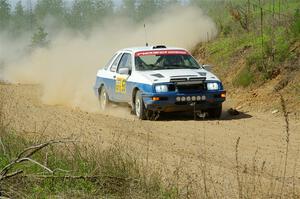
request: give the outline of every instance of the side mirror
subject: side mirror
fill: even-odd
[[[212,66],[208,65],[203,65],[204,69],[208,71],[211,71],[212,70]]]
[[[119,74],[128,75],[130,74],[130,72],[129,68],[120,68],[119,70]]]

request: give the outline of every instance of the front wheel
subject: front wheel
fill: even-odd
[[[214,119],[219,119],[221,117],[222,111],[222,104],[221,106],[214,108],[210,108],[212,109],[207,110],[208,114],[208,117]]]
[[[101,90],[99,96],[99,101],[101,110],[106,110],[108,108],[109,104],[109,98],[106,90],[104,86],[101,88]]]
[[[142,120],[145,120],[146,119],[146,115],[145,106],[143,101],[142,96],[140,91],[137,91],[135,97],[135,105],[134,103],[135,109],[135,113],[138,118]]]

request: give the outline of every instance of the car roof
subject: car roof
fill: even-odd
[[[161,45],[157,46],[149,46],[137,47],[125,48],[120,51],[129,51],[133,53],[134,53],[142,51],[146,51],[161,50],[183,50],[187,51],[186,49],[175,47],[168,47]]]

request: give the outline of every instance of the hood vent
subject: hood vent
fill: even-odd
[[[206,79],[206,77],[188,77],[184,78],[171,78],[170,81],[171,82],[178,84],[202,84]]]
[[[206,76],[206,73],[204,72],[198,72],[198,74],[202,76]]]
[[[193,77],[197,77],[197,75],[180,75],[178,76],[171,76],[171,78],[182,78]]]
[[[185,78],[172,78],[171,77],[170,82],[175,82],[173,83],[180,82],[185,82],[189,79]]]
[[[192,77],[194,78],[189,78],[189,81],[205,81],[206,79],[206,77]]]
[[[158,74],[152,74],[150,75],[158,78],[163,78],[165,77],[161,74],[157,73]]]

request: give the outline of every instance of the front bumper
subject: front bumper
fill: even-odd
[[[207,91],[199,93],[178,93],[174,92],[166,93],[144,94],[143,97],[146,109],[149,110],[167,112],[187,111],[200,110],[205,110],[220,107],[223,102],[225,101],[226,91],[222,90],[221,91]]]

